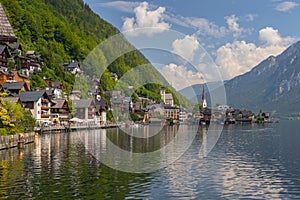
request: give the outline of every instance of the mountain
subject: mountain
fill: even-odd
[[[254,111],[263,110],[267,110],[277,114],[291,115],[300,113],[300,41],[293,44],[281,54],[276,57],[271,56],[259,64],[250,71],[232,79],[225,84],[227,99],[229,105],[239,108],[243,108],[250,109]]]
[[[33,88],[38,87],[42,90],[44,86],[42,77],[63,81],[66,92],[70,92],[73,88],[73,84],[75,80],[75,76],[64,71],[63,63],[73,60],[82,62],[96,46],[111,37],[119,33],[118,29],[114,27],[92,11],[82,0],[0,0],[3,8],[18,39],[23,48],[23,52],[33,49],[36,53],[41,55],[44,60],[41,72],[34,74],[30,77]],[[137,66],[149,64],[148,71],[152,78],[151,82],[156,83],[159,75],[157,71],[141,53],[137,50],[133,50],[121,56],[108,65],[107,70],[103,73],[96,67],[87,69],[86,72],[90,77],[94,76],[101,79],[101,91],[113,90],[115,82],[111,76],[111,73],[116,73],[119,78],[132,69]],[[159,93],[160,85],[142,86],[139,89],[139,94],[154,99],[160,98]],[[99,52],[101,56],[98,57],[98,66],[106,66],[108,62],[103,52]],[[124,39],[122,45],[132,46]],[[112,47],[108,48],[112,52],[116,50]],[[82,83],[83,87],[88,84]],[[183,97],[176,95],[181,99]]]
[[[224,81],[225,91],[226,89],[227,104],[233,107],[243,109],[249,109],[255,112],[262,110],[271,112],[276,115],[295,116],[300,116],[300,41],[295,43],[288,48],[281,54],[276,57],[271,56],[256,66],[250,71],[242,75],[236,77],[228,81]],[[208,89],[206,84],[198,84],[186,88],[179,91],[180,93],[193,102],[201,102],[203,85],[207,95],[208,105],[210,101]],[[221,83],[208,83],[212,89],[216,87]]]

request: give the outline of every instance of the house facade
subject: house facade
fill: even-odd
[[[68,62],[63,64],[64,70],[69,72],[73,74],[76,74],[81,73],[81,63],[73,61]]]
[[[29,89],[30,91],[30,82],[27,76],[20,74],[18,73],[20,72],[12,71],[8,72],[1,70],[0,71],[0,85],[3,85],[5,82],[10,81],[20,82],[24,82],[28,85],[27,86]]]
[[[88,121],[92,121],[96,119],[96,107],[94,101],[90,99],[86,100],[82,99],[83,100],[74,100],[73,103],[74,107],[76,110],[75,117]]]
[[[23,82],[8,81],[3,84],[3,88],[9,92],[9,93],[14,94],[20,94],[20,93],[29,91],[28,85],[24,82]]]
[[[51,118],[57,118],[61,121],[68,121],[69,119],[70,113],[71,113],[69,105],[67,100],[65,99],[56,99],[52,101],[56,104],[51,107]]]
[[[27,109],[31,112],[33,117],[39,122],[48,121],[50,120],[51,112],[51,106],[54,105],[54,104],[49,97],[45,91],[30,91],[28,92],[22,92],[20,95],[20,99],[24,107]]]

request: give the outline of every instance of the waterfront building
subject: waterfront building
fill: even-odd
[[[32,114],[33,117],[39,122],[47,122],[50,120],[51,112],[51,106],[54,105],[54,101],[53,103],[50,98],[47,94],[46,91],[42,90],[44,91],[34,91],[22,92],[20,95],[20,99],[23,105],[26,109],[29,109]]]

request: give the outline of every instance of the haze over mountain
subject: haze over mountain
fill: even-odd
[[[228,103],[229,104],[235,107],[246,108],[256,110],[262,109],[284,114],[298,114],[300,111],[300,41],[293,44],[281,54],[276,57],[272,56],[262,62],[251,70],[251,71],[230,80],[225,85]]]
[[[261,109],[267,111],[278,114],[290,115],[299,115],[300,111],[300,41],[295,43],[288,48],[281,54],[276,57],[271,56],[259,64],[250,71],[234,78],[225,83],[225,86],[228,105],[238,108],[245,109],[250,109],[257,112]],[[181,94],[189,96],[192,89],[190,88],[181,89]],[[202,91],[199,91],[204,85],[196,85],[191,87],[197,91],[198,98]],[[190,98],[195,100],[196,96],[190,96]]]

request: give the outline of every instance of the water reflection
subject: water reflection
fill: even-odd
[[[119,129],[113,129],[107,130],[106,134],[103,134],[103,130],[96,131],[92,134],[85,132],[79,132],[78,137],[82,142],[88,151],[103,163],[115,169],[127,172],[136,173],[148,173],[159,169],[165,167],[179,158],[187,150],[194,139],[198,127],[188,126],[166,126],[160,131],[160,127],[152,126],[147,126],[139,129],[139,132],[143,137],[134,137],[131,132],[127,133]],[[155,131],[158,131],[156,135],[144,139],[144,137]]]
[[[300,159],[298,155],[300,138],[299,131],[300,123],[284,122],[283,123],[266,126],[227,126],[224,130],[219,141],[213,150],[205,157],[199,157],[199,151],[200,147],[205,151],[207,145],[209,134],[205,126],[200,128],[188,151],[175,162],[168,166],[152,173],[140,174],[126,173],[112,169],[101,163],[97,158],[105,155],[110,156],[108,141],[131,153],[132,157],[120,158],[118,154],[111,157],[111,162],[119,163],[123,159],[129,162],[134,161],[133,154],[139,152],[154,152],[162,146],[169,144],[180,134],[179,127],[174,126],[166,128],[161,133],[148,138],[137,138],[118,129],[82,131],[77,133],[48,134],[40,136],[34,144],[26,145],[23,150],[13,149],[0,152],[0,197],[14,199],[103,199],[107,198],[118,199],[223,199],[293,199],[300,198]],[[145,136],[151,135],[149,127],[142,127],[139,132]],[[158,153],[155,162],[161,162],[162,159]],[[193,127],[186,127],[187,134]],[[174,150],[181,147],[173,146]],[[147,165],[149,160],[143,160]]]

